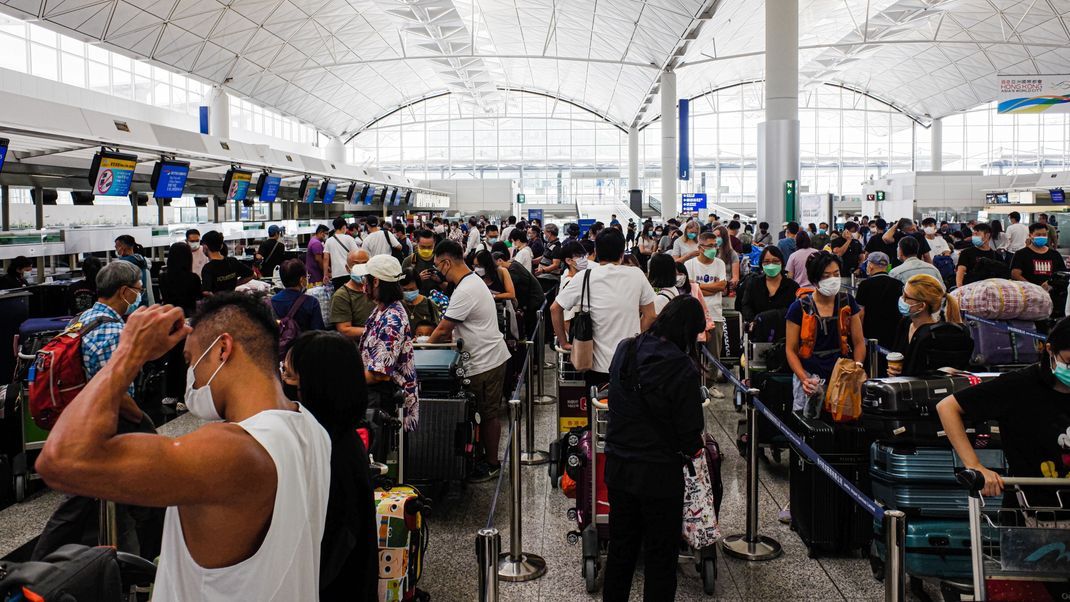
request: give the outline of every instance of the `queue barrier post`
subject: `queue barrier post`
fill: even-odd
[[[98,545],[117,548],[118,546],[118,528],[115,502],[106,500],[99,500]]]
[[[751,387],[744,392],[744,399],[747,409],[748,431],[747,486],[746,533],[728,536],[723,539],[722,546],[727,555],[747,561],[761,561],[774,559],[782,555],[782,547],[775,539],[758,534],[759,490],[758,460],[759,456],[757,420],[758,414],[754,401],[759,391]]]
[[[536,390],[536,394],[534,400],[534,405],[546,405],[555,403],[557,400],[556,396],[545,393],[544,387],[545,353],[545,305],[536,312],[538,316],[535,337],[536,344],[535,365],[534,373],[538,375],[535,382]]]
[[[902,511],[894,510],[885,510],[883,520],[883,528],[885,539],[886,560],[885,565],[885,602],[901,602],[905,600],[905,552],[906,516]]]
[[[478,571],[478,594],[477,598],[479,602],[498,602],[499,597],[498,584],[499,578],[497,564],[500,553],[501,541],[500,532],[495,528],[489,527],[478,530],[476,538],[476,554],[479,566]]]
[[[549,462],[549,453],[535,449],[535,422],[534,411],[535,397],[533,385],[533,381],[538,373],[537,363],[536,342],[531,340],[526,342],[528,356],[525,383],[526,402],[523,411],[525,418],[525,446],[519,462],[524,465],[541,465]]]
[[[519,433],[520,411],[520,399],[513,399],[509,401],[512,432],[510,447],[510,474],[511,496],[510,533],[510,551],[499,556],[497,572],[500,579],[511,582],[522,582],[536,579],[546,574],[546,562],[542,557],[522,551],[522,539],[521,472],[519,468],[521,460]]]
[[[880,357],[878,339],[866,339],[866,355],[868,372],[869,378],[878,378],[880,365],[879,358]]]

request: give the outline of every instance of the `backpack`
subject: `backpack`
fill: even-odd
[[[902,373],[903,376],[927,376],[937,372],[940,368],[949,367],[961,370],[969,370],[974,347],[974,342],[969,330],[965,325],[947,322],[937,322],[920,326],[911,340]]]
[[[279,347],[280,359],[285,358],[287,352],[298,337],[302,334],[303,330],[295,318],[296,314],[306,299],[306,295],[302,294],[293,302],[287,314],[278,321],[279,335]]]
[[[800,342],[799,357],[806,359],[813,356],[816,342],[819,318],[813,296],[814,292],[812,288],[803,288],[799,290],[798,297],[803,312],[800,330]],[[846,292],[839,292],[836,299],[834,315],[838,318],[838,332],[840,340],[839,354],[845,357],[850,356],[850,324],[852,315]]]
[[[955,263],[952,257],[948,255],[938,255],[933,258],[933,264],[937,269],[945,280],[955,278],[956,268]]]
[[[48,341],[37,353],[29,373],[29,409],[36,426],[49,431],[55,424],[62,412],[84,388],[88,382],[82,356],[82,341],[85,336],[101,325],[121,321],[107,316],[99,316],[85,324],[76,318],[65,330]]]
[[[966,283],[970,283],[992,278],[1007,279],[1011,279],[1011,270],[1008,264],[1000,259],[994,259],[987,257],[978,258],[973,271],[967,275]]]

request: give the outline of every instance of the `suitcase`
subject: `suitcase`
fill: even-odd
[[[19,332],[20,340],[43,335],[54,335],[64,331],[73,319],[73,316],[58,316],[60,317],[40,318],[31,318],[24,321],[19,327]]]
[[[420,398],[420,423],[416,430],[405,434],[406,451],[404,473],[406,482],[423,483],[465,480],[469,475],[475,443],[474,406],[467,397],[425,398]]]
[[[464,373],[461,360],[461,353],[454,349],[441,348],[437,349],[418,349],[414,349],[414,360],[421,396],[448,397],[460,396],[462,392],[462,384]]]
[[[1013,332],[970,319],[966,324],[974,341],[974,347],[971,363],[977,366],[986,366],[1016,364],[1033,364],[1040,358],[1040,339]],[[1029,332],[1037,332],[1034,321],[1010,320],[1005,322],[1008,325]]]
[[[557,403],[558,423],[558,433],[562,435],[577,427],[588,427],[588,409],[587,398],[589,394],[589,389],[585,383],[583,374],[577,371],[569,361],[567,354],[558,354],[558,399]]]
[[[758,397],[761,402],[785,422],[790,424],[789,418],[792,412],[793,402],[793,374],[762,372],[751,376],[752,386],[760,390]],[[787,448],[786,439],[763,414],[759,414],[758,431],[759,445]],[[741,422],[745,428],[745,420]]]
[[[968,511],[968,493],[956,480],[956,470],[964,467],[953,449],[941,448],[926,448],[896,447],[875,443],[871,449],[869,473],[871,477],[874,498],[889,508],[903,511],[913,516],[966,518]],[[1002,474],[1007,474],[1007,465],[1002,449],[977,449],[976,453],[983,465]],[[998,510],[1001,506],[1002,496],[984,498],[985,510]]]
[[[379,488],[374,491],[376,510],[376,529],[379,554],[379,569],[378,600],[397,602],[418,599],[423,594],[415,588],[422,574],[424,558],[428,542],[428,533],[423,514],[426,508],[426,501],[415,487],[400,485],[387,489]]]
[[[862,426],[878,440],[903,445],[949,446],[936,410],[936,405],[944,398],[975,384],[995,379],[999,373],[981,373],[962,376],[944,376],[928,378],[896,377],[866,380],[862,385]],[[969,434],[977,441],[980,435],[981,446],[998,444],[998,428],[982,422],[971,422],[967,420],[966,424]]]
[[[815,464],[792,447],[789,474],[792,527],[806,546],[810,557],[815,558],[822,554],[841,554],[868,549],[872,538],[872,519],[870,514],[859,506]],[[806,418],[796,411],[792,424],[797,433],[842,475],[863,490],[867,492],[868,470],[868,454],[856,451],[835,451],[838,437],[853,447],[863,431],[858,428],[838,434],[840,425],[831,425],[820,420]]]
[[[969,525],[967,519],[919,519],[906,521],[905,546],[905,573],[910,576],[920,578],[968,580],[972,577]],[[873,522],[875,550],[880,563],[886,561],[883,530],[880,523]],[[875,573],[878,567],[874,564]]]
[[[719,360],[727,366],[738,365],[743,354],[743,329],[741,312],[724,308],[723,313],[725,320],[722,331],[722,337]]]

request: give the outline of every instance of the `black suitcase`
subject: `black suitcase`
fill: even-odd
[[[958,376],[944,376],[927,378],[899,377],[866,380],[862,387],[862,425],[876,440],[901,445],[948,446],[935,406],[944,398],[975,384],[992,380],[1000,375],[996,373],[981,373]],[[990,440],[981,444],[998,444],[998,429],[988,423],[973,423],[967,420],[966,427],[972,437],[980,437]]]
[[[415,431],[405,433],[406,450],[404,473],[406,483],[425,483],[451,481],[462,481],[467,478],[470,469],[474,444],[474,406],[467,397],[453,398],[420,398],[420,423]]]
[[[872,517],[830,479],[818,466],[792,447],[789,477],[792,526],[808,549],[809,557],[815,558],[822,554],[845,554],[868,551],[872,535]],[[790,424],[803,439],[843,476],[869,495],[869,453],[856,451],[855,447],[862,439],[863,430],[853,426],[840,433],[843,425],[831,425],[820,420],[806,418],[796,411]],[[834,451],[838,438],[851,444],[851,451]]]
[[[758,399],[778,417],[787,424],[791,424],[789,419],[793,406],[793,393],[792,374],[761,372],[751,376],[751,386],[759,390]],[[776,451],[788,448],[787,440],[762,413],[758,414],[758,444],[762,447],[771,447]],[[737,428],[737,447],[742,455],[746,456],[748,445],[748,426],[745,419],[740,419]]]
[[[414,354],[414,362],[420,386],[421,396],[455,397],[460,395],[464,372],[461,365],[461,354],[455,349],[442,348],[444,349],[415,349]]]

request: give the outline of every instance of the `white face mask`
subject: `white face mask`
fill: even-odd
[[[192,251],[197,251],[200,247],[200,242],[198,241],[193,241],[188,243]]]
[[[678,274],[676,278],[676,286],[678,287],[682,287],[685,285],[686,281],[686,276],[682,274]]]
[[[477,266],[474,270],[477,276],[482,277],[486,276],[486,272],[485,268]]]
[[[924,227],[924,231],[926,235],[931,235],[929,236],[935,235],[937,229],[936,228],[932,226]]]
[[[582,257],[575,259],[575,262],[577,271],[581,271],[588,268],[588,259],[585,257]]]
[[[191,414],[199,419],[209,421],[220,421],[224,420],[219,414],[214,402],[210,386],[215,377],[225,364],[225,361],[220,364],[203,387],[194,388],[195,374],[195,369],[212,348],[220,340],[221,334],[213,342],[187,370],[186,380],[185,403]]]
[[[841,285],[841,281],[839,277],[829,277],[820,281],[818,285],[818,291],[823,295],[828,297],[835,296],[840,291]]]

